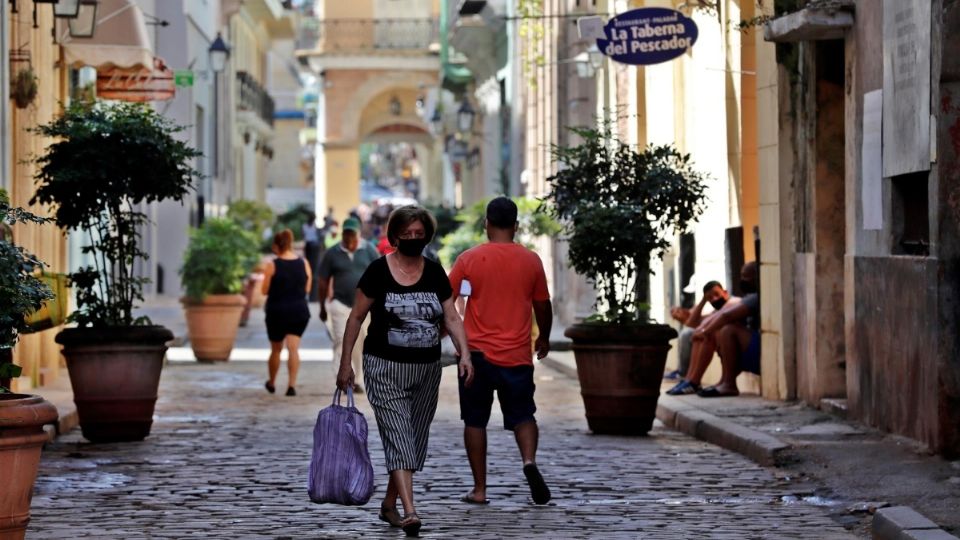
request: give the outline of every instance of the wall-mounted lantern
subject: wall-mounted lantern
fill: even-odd
[[[466,96],[461,103],[457,114],[458,124],[458,128],[461,133],[468,133],[472,132],[474,121],[476,114],[470,103]]]
[[[395,96],[393,96],[390,101],[389,105],[390,113],[395,116],[400,116],[402,112],[402,106],[400,100]]]
[[[80,0],[76,17],[68,19],[69,36],[76,38],[90,38],[94,35],[97,23],[98,0]]]

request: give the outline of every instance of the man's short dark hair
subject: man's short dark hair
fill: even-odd
[[[715,281],[710,281],[704,285],[703,289],[703,293],[705,294],[707,293],[715,287],[719,287],[723,290],[723,287],[721,283],[717,281],[713,280]]]
[[[491,200],[486,207],[486,218],[489,225],[501,229],[512,229],[517,222],[518,210],[517,205],[509,198],[502,195]]]

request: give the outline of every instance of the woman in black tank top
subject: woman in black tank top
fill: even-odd
[[[288,351],[288,363],[289,381],[286,396],[296,396],[295,385],[300,362],[299,353],[300,340],[305,330],[310,317],[307,298],[312,277],[309,265],[303,258],[297,256],[292,250],[293,234],[288,228],[275,235],[272,248],[277,257],[266,267],[262,290],[267,297],[265,308],[267,333],[271,344],[271,351],[268,363],[269,380],[264,384],[268,392],[275,393],[275,380],[280,366],[280,355],[285,343]]]

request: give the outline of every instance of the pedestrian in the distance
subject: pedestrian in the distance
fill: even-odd
[[[464,441],[475,485],[461,500],[473,504],[488,504],[486,477],[487,427],[495,391],[504,417],[504,428],[513,431],[522,459],[523,470],[535,504],[546,504],[552,496],[535,462],[539,433],[535,417],[533,351],[531,347],[532,311],[540,331],[534,346],[537,357],[542,359],[549,351],[549,339],[552,323],[552,309],[543,266],[538,254],[513,241],[518,227],[516,203],[506,197],[497,197],[487,205],[485,227],[489,241],[464,252],[456,260],[449,276],[454,294],[467,297],[464,323],[476,376],[472,385],[460,385],[461,416],[465,424]]]
[[[268,365],[269,380],[264,384],[269,393],[275,393],[275,383],[280,364],[280,355],[285,344],[288,352],[288,368],[289,380],[286,396],[296,396],[295,386],[300,363],[299,352],[300,341],[308,323],[310,315],[307,301],[312,275],[308,262],[295,254],[292,248],[294,239],[292,231],[285,228],[274,236],[272,250],[277,257],[266,265],[262,287],[263,294],[267,296],[265,307],[267,332],[271,347]]]
[[[354,218],[348,218],[343,222],[342,242],[328,249],[320,265],[317,277],[320,290],[327,291],[332,280],[333,297],[321,299],[319,317],[325,323],[329,320],[329,328],[332,341],[333,360],[332,367],[334,377],[339,372],[345,326],[355,300],[357,285],[361,277],[369,265],[381,256],[374,247],[360,236],[360,223]],[[355,346],[351,360],[355,372],[362,368],[362,348]],[[361,327],[358,340],[365,340],[368,328],[368,320]],[[354,392],[363,392],[358,372],[354,387]]]
[[[316,215],[312,212],[307,214],[307,219],[302,225],[301,230],[304,243],[304,257],[308,261],[311,272],[315,273],[321,259],[325,247],[320,238],[321,234],[316,225]],[[319,296],[315,287],[309,293],[309,301],[317,301]]]
[[[383,444],[389,479],[379,518],[396,527],[402,527],[409,537],[418,535],[422,524],[415,508],[413,494],[413,474],[422,469],[426,458],[429,430],[436,411],[441,374],[440,353],[441,328],[446,328],[460,354],[459,375],[467,387],[472,383],[473,367],[467,354],[467,343],[461,320],[454,306],[449,280],[441,265],[422,256],[423,250],[436,232],[436,219],[426,210],[417,206],[404,206],[392,212],[387,225],[388,238],[397,251],[373,261],[360,279],[351,313],[346,326],[337,384],[342,391],[352,386],[355,377],[350,358],[363,322],[369,312],[371,321],[367,337],[363,344],[363,368],[369,401],[373,409]],[[405,516],[401,518],[397,509],[397,497],[402,501]]]

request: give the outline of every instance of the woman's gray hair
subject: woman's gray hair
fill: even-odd
[[[425,231],[425,237],[428,243],[433,241],[437,226],[437,220],[430,211],[418,205],[406,205],[396,209],[390,214],[387,225],[387,239],[392,246],[396,246],[400,235],[409,225],[415,221],[419,221],[423,224]]]

